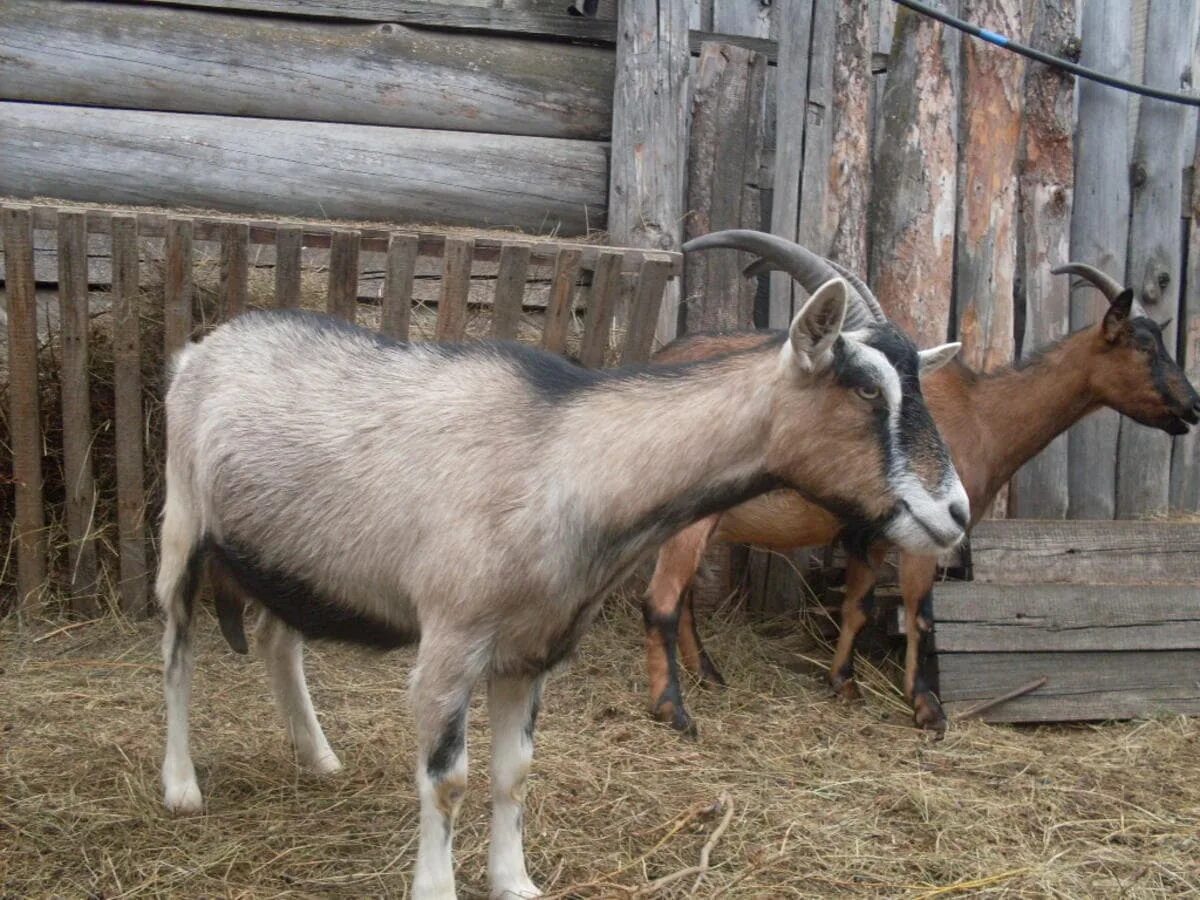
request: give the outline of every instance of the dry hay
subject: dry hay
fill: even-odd
[[[940,744],[913,730],[889,680],[872,671],[866,704],[848,707],[829,700],[815,665],[829,657],[791,629],[755,630],[724,615],[707,624],[712,647],[732,686],[724,691],[689,690],[702,737],[694,743],[649,720],[644,709],[640,616],[629,598],[614,598],[573,666],[548,685],[527,812],[529,866],[536,880],[556,897],[683,896],[860,896],[929,897],[958,893],[1022,896],[1158,896],[1200,891],[1200,723],[1179,717],[1101,726],[1015,728],[973,723],[953,727]],[[156,625],[115,620],[17,634],[14,622],[0,624],[2,739],[0,766],[0,891],[1,896],[405,896],[414,858],[417,808],[411,772],[414,747],[405,693],[411,650],[386,657],[330,645],[309,648],[309,666],[317,708],[347,771],[326,780],[296,770],[256,659],[235,656],[221,645],[208,615],[199,618],[199,662],[193,715],[195,755],[209,806],[205,817],[171,819],[160,808],[158,773],[163,732]],[[488,738],[478,697],[470,728],[471,782],[456,841],[461,896],[485,896]],[[712,866],[699,883],[694,873],[646,887],[696,865],[707,844]]]

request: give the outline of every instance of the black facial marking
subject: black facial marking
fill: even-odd
[[[1140,344],[1149,344],[1152,348],[1149,361],[1151,377],[1156,390],[1164,403],[1170,410],[1189,413],[1198,400],[1198,395],[1176,362],[1172,359],[1165,346],[1161,328],[1158,323],[1147,317],[1137,317],[1130,322],[1134,341]],[[1179,397],[1171,384],[1170,375],[1175,375],[1178,381],[1185,389],[1185,396]]]
[[[440,781],[456,762],[462,753],[465,740],[465,725],[468,705],[464,702],[446,722],[436,745],[426,763],[426,772],[432,781]]]
[[[332,639],[387,650],[411,644],[419,640],[419,634],[400,629],[392,624],[346,606],[321,594],[303,580],[290,573],[268,567],[250,547],[228,538],[212,545],[213,556],[227,569],[240,588],[291,627],[310,639]]]

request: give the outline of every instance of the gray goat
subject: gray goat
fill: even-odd
[[[315,716],[302,669],[302,639],[330,637],[388,649],[420,640],[410,691],[419,747],[420,837],[413,888],[417,897],[453,897],[452,828],[467,783],[465,724],[471,689],[482,676],[488,678],[493,810],[489,873],[492,896],[538,896],[523,859],[522,802],[544,674],[572,653],[605,596],[639,561],[687,523],[778,486],[793,487],[918,553],[954,545],[967,521],[966,497],[920,396],[918,370],[951,358],[955,344],[919,353],[841,278],[817,288],[784,336],[757,350],[681,367],[589,371],[537,350],[504,343],[402,344],[322,316],[281,312],[244,314],[178,354],[168,396],[167,493],[156,591],[163,610],[167,745],[162,773],[167,808],[185,813],[203,808],[189,749],[187,711],[194,661],[189,637],[193,599],[207,560],[227,638],[242,645],[241,599],[263,608],[259,638],[272,688],[302,764],[324,774],[341,768]],[[814,256],[789,242],[743,232],[739,241],[798,277],[813,271]],[[848,305],[856,330],[842,328]]]

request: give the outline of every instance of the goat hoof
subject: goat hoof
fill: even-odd
[[[929,692],[922,692],[915,696],[913,702],[915,724],[926,731],[933,732],[938,740],[945,733],[947,726],[947,721],[940,703],[936,696]]]
[[[189,815],[201,813],[203,809],[203,799],[197,783],[194,779],[180,782],[166,786],[164,794],[164,805],[169,812],[180,815]]]
[[[333,753],[329,752],[306,764],[305,768],[315,775],[326,776],[332,775],[343,771],[343,766],[337,756]]]
[[[542,892],[531,880],[526,877],[511,884],[495,887],[490,894],[491,900],[530,900],[544,896]]]
[[[851,679],[831,685],[834,695],[839,700],[845,702],[856,702],[862,700],[862,695],[855,680]]]
[[[665,701],[657,705],[652,712],[653,717],[658,721],[668,725],[685,736],[691,738],[698,738],[697,728],[690,715],[682,705],[678,705],[669,701]]]

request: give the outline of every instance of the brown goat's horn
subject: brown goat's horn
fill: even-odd
[[[1095,267],[1085,263],[1071,262],[1051,270],[1053,274],[1073,274],[1078,275],[1101,291],[1111,304],[1124,290],[1124,286],[1107,274]]]

